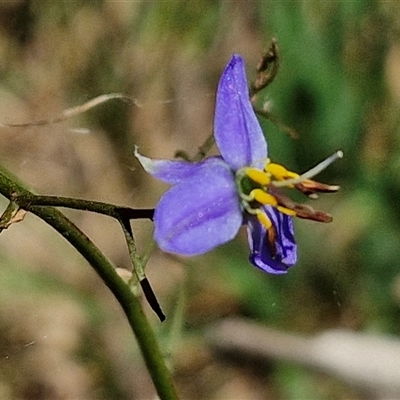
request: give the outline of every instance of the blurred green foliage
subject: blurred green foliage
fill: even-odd
[[[328,203],[336,221],[327,229],[318,226],[316,232],[310,224],[298,222],[300,253],[299,269],[293,272],[283,297],[293,297],[294,293],[308,293],[308,302],[300,301],[287,304],[292,310],[298,304],[301,308],[291,313],[313,314],[317,317],[316,328],[320,329],[320,316],[327,312],[332,318],[332,326],[342,325],[341,317],[348,307],[354,308],[356,325],[367,329],[379,324],[381,329],[398,334],[398,306],[394,297],[390,295],[398,272],[398,219],[394,214],[399,212],[388,205],[388,199],[384,193],[397,185],[388,175],[387,165],[396,140],[397,121],[393,120],[393,109],[397,106],[390,102],[384,74],[393,26],[387,22],[387,16],[379,2],[342,2],[290,3],[278,3],[264,8],[265,29],[278,37],[282,52],[282,69],[269,94],[281,118],[297,129],[300,139],[289,144],[270,124],[265,124],[272,149],[284,158],[289,147],[288,164],[301,170],[307,169],[337,148],[344,150],[345,159],[330,168],[323,176],[326,180],[339,182],[343,187],[342,193]],[[346,244],[338,245],[333,242],[353,229],[354,220],[364,228],[352,233]],[[387,142],[385,147],[374,145],[383,138]],[[335,299],[334,292],[341,298]],[[284,312],[289,317],[291,312]]]
[[[182,119],[181,102],[187,103],[178,84],[194,76],[211,94],[230,53],[242,51],[250,59],[247,66],[249,79],[255,76],[255,62],[272,37],[276,36],[281,54],[281,67],[276,79],[263,93],[259,103],[270,102],[272,113],[278,120],[296,130],[300,138],[293,140],[270,121],[260,118],[268,140],[271,158],[296,171],[305,171],[338,149],[342,149],[346,156],[321,174],[321,181],[340,184],[343,188],[338,194],[322,197],[313,206],[331,213],[334,218],[333,224],[325,225],[299,220],[295,222],[299,249],[299,263],[285,276],[267,276],[248,264],[245,237],[228,244],[210,255],[187,261],[185,289],[170,293],[171,315],[175,299],[186,293],[186,309],[180,308],[159,335],[176,351],[182,337],[200,336],[210,323],[223,316],[238,314],[284,330],[311,333],[330,328],[343,327],[400,335],[399,210],[400,183],[399,94],[387,72],[391,64],[390,51],[399,45],[400,8],[397,3],[374,0],[346,1],[264,1],[236,2],[202,1],[141,1],[119,6],[107,1],[75,2],[23,1],[14,7],[1,10],[0,86],[37,107],[43,98],[55,96],[59,104],[74,105],[106,92],[122,92],[166,102],[159,118],[156,107],[144,107],[147,117],[155,120],[153,127],[173,131]],[[103,129],[119,160],[132,192],[143,190],[125,166],[133,164],[132,146],[143,136],[159,150],[168,138],[184,148],[188,139],[181,132],[154,139],[139,111],[124,103],[109,103],[86,115],[86,125]],[[283,364],[275,372],[275,382],[283,399],[313,398],[315,383],[307,374]],[[97,337],[94,344],[80,351],[79,357],[97,365],[99,376],[105,376],[110,366],[94,348],[102,341]],[[112,377],[103,383],[105,396],[125,394]],[[48,279],[28,274],[23,278],[42,290]],[[17,270],[14,276],[5,276],[2,285],[6,286],[21,278]],[[333,390],[318,398],[345,398],[345,392],[332,397]],[[204,121],[204,138],[208,135],[211,123]],[[95,318],[88,318],[93,329],[99,328]],[[170,327],[178,339],[169,341]],[[196,98],[196,86],[186,90],[194,93],[191,101]],[[194,379],[191,383],[199,390],[200,383]],[[46,107],[53,113],[50,100]],[[200,137],[194,148],[202,143]]]

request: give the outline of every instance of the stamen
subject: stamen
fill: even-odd
[[[281,181],[289,179],[297,179],[299,176],[299,174],[290,171],[286,169],[286,168],[279,164],[273,163],[269,163],[269,164],[265,166],[265,171],[269,173],[277,180]]]
[[[279,211],[284,214],[291,216],[296,216],[297,214],[297,212],[296,211],[285,207],[279,206],[277,206],[278,211]]]
[[[300,183],[305,180],[309,179],[318,174],[327,167],[335,161],[343,157],[343,151],[339,150],[326,159],[297,178],[284,180],[285,181],[273,181],[270,183],[276,187],[283,187]]]
[[[277,199],[272,195],[268,193],[267,193],[261,189],[255,189],[250,192],[250,193],[247,199],[251,201],[254,200],[264,205],[268,205],[277,206],[278,204]]]
[[[269,184],[271,180],[270,176],[265,172],[255,168],[249,168],[245,170],[246,175],[253,181],[261,185],[261,186],[265,186]]]
[[[259,209],[258,209],[256,213],[257,218],[266,229],[268,230],[272,227],[272,223],[267,214]]]
[[[303,193],[309,196],[315,194],[315,192],[329,193],[338,191],[341,187],[337,185],[329,185],[311,180],[307,179],[300,183],[295,185],[296,189],[300,190]]]
[[[276,243],[277,233],[273,225],[269,229],[267,229],[267,245],[268,245],[271,252],[272,259],[273,258],[275,258],[277,254]]]

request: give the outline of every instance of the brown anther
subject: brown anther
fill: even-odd
[[[295,202],[291,199],[275,188],[270,187],[270,191],[277,200],[279,205],[283,207],[287,208],[296,212],[296,216],[300,218],[313,220],[320,222],[332,222],[332,216],[322,211],[316,210],[310,206],[301,204]]]
[[[336,192],[341,188],[337,185],[329,185],[315,181],[307,179],[299,183],[294,185],[296,188],[304,194],[308,196],[315,194],[316,192],[325,193],[329,193]]]
[[[273,225],[272,227],[267,230],[267,237],[266,235],[267,244],[270,250],[272,258],[275,258],[277,253],[276,246],[276,231]]]
[[[312,220],[320,222],[326,222],[324,223],[330,222],[333,220],[332,216],[325,212],[316,210],[311,207],[307,205],[297,204],[296,202],[294,209],[295,212],[296,210],[296,216],[300,218]]]

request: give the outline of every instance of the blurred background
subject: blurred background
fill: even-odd
[[[367,371],[364,381],[351,376],[372,350],[372,360],[386,360],[375,342],[363,347],[350,361],[340,357],[333,372],[328,350],[348,348],[350,339],[343,334],[339,342],[327,340],[337,332],[352,332],[353,350],[361,340],[376,336],[396,346],[400,330],[400,123],[400,3],[374,0],[338,1],[96,1],[22,1],[0,2],[0,124],[21,123],[55,116],[100,94],[120,92],[137,99],[137,106],[116,99],[79,116],[58,124],[20,128],[0,127],[0,163],[38,193],[82,198],[135,207],[154,207],[167,186],[146,175],[132,154],[135,144],[145,156],[171,159],[178,149],[193,155],[212,131],[215,89],[222,70],[234,51],[246,58],[249,81],[255,78],[257,62],[275,36],[281,51],[281,68],[275,80],[260,96],[260,103],[268,101],[275,119],[298,132],[296,141],[267,119],[259,118],[269,143],[270,158],[295,171],[305,171],[340,148],[346,157],[319,175],[319,181],[342,185],[339,194],[322,196],[313,206],[335,216],[331,225],[295,220],[300,262],[285,276],[270,276],[249,265],[245,230],[235,240],[205,256],[184,259],[154,251],[146,271],[168,319],[162,325],[145,305],[174,374],[182,399],[356,399],[383,398],[387,393],[384,386],[374,386],[375,371]],[[59,235],[31,214],[24,221],[3,232],[0,238],[0,399],[155,399],[154,391],[129,327],[117,302],[86,262]],[[66,213],[100,248],[117,267],[129,269],[129,258],[118,225],[105,217],[71,210]],[[152,224],[147,220],[132,223],[141,252],[152,237]],[[312,343],[322,336],[328,341],[314,355],[302,340]],[[379,371],[383,377],[396,371],[388,360]],[[245,343],[242,347],[229,334],[234,333]],[[233,321],[230,331],[221,330],[227,321]],[[255,341],[252,328],[262,331]],[[263,349],[246,349],[247,343]],[[264,339],[273,349],[262,348]],[[1,199],[3,210],[8,201]]]

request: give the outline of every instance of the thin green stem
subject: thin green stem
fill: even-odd
[[[163,400],[174,400],[178,398],[169,372],[165,364],[162,352],[158,344],[154,333],[142,309],[139,299],[134,295],[129,287],[116,272],[114,267],[84,233],[60,212],[52,207],[39,206],[30,204],[29,210],[50,225],[66,239],[89,262],[113,294],[121,306],[136,337],[147,367],[159,396]],[[33,195],[22,186],[0,172],[0,193],[12,201],[19,198],[28,198]]]
[[[144,270],[152,253],[155,249],[156,248],[156,244],[154,240],[149,240],[147,247],[144,253],[143,255],[142,253],[142,263]]]
[[[152,219],[154,214],[154,209],[133,209],[126,207],[117,206],[112,204],[94,201],[57,196],[46,196],[36,195],[32,193],[23,193],[25,194],[14,195],[14,201],[18,203],[19,207],[28,210],[36,206],[44,206],[63,207],[93,212],[109,216],[118,220],[125,236],[132,263],[133,270],[141,286],[147,300],[152,308],[157,314],[161,321],[165,321],[165,316],[162,311],[150,284],[147,280],[144,271],[144,267],[136,248],[132,230],[130,224],[130,220],[143,218]],[[6,220],[6,224],[10,223]]]
[[[124,234],[131,260],[134,272],[138,280],[140,281],[145,278],[145,275],[142,263],[141,257],[139,256],[133,236],[132,230],[130,226],[129,221],[128,222],[121,220],[119,220],[121,226]]]
[[[197,154],[193,157],[192,161],[196,162],[200,161],[205,158],[205,157],[215,143],[215,139],[213,134],[211,134],[204,142],[199,148]]]
[[[124,234],[131,260],[131,261],[135,275],[132,276],[135,277],[136,275],[135,285],[139,281],[143,292],[149,304],[153,310],[159,318],[162,323],[166,318],[162,311],[154,292],[152,289],[150,284],[145,275],[144,268],[142,260],[137,251],[135,242],[133,237],[133,233],[130,224],[129,220],[119,220],[121,226]],[[129,283],[130,287],[132,287],[132,279]]]
[[[21,194],[18,194],[18,202],[23,208],[28,209],[32,206],[45,206],[62,207],[93,212],[116,218],[131,219],[152,219],[154,214],[154,209],[134,209],[127,207],[122,207],[107,203],[73,198],[58,196],[46,196],[38,195],[29,192]]]

